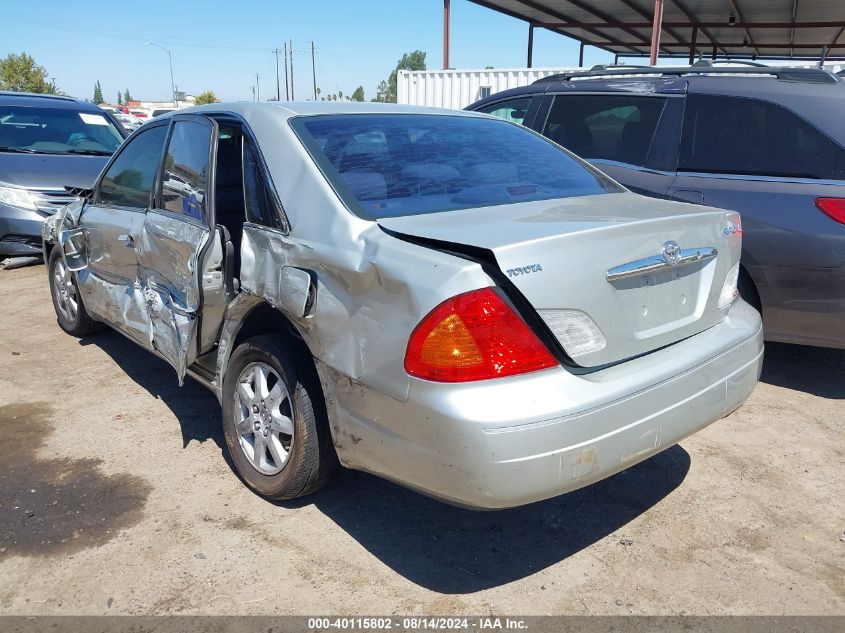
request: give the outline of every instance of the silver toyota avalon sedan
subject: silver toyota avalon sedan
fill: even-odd
[[[648,198],[630,192],[599,171],[533,131],[487,115],[386,105],[313,103],[214,104],[156,118],[133,135],[112,158],[91,190],[44,224],[45,259],[59,326],[82,337],[107,324],[173,365],[180,383],[187,374],[211,389],[222,403],[225,436],[236,468],[247,485],[268,498],[293,498],[313,492],[326,482],[336,464],[375,473],[448,502],[476,508],[500,508],[529,503],[588,485],[647,458],[733,411],[749,396],[758,380],[763,353],[760,315],[736,296],[742,233],[740,217],[732,212]]]

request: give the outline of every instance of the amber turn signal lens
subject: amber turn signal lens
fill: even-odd
[[[495,289],[485,288],[453,297],[436,307],[417,327],[411,335],[405,357],[405,368],[408,373],[417,377],[439,382],[463,382],[515,375],[552,367],[558,364],[549,351]]]

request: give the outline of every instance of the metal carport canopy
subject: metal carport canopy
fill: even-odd
[[[692,57],[696,54],[734,58],[845,59],[845,0],[469,0],[474,3],[529,23],[529,67],[534,28],[544,28],[624,57],[651,55],[652,37],[656,34],[660,57]],[[444,7],[448,12],[448,0],[444,0]]]

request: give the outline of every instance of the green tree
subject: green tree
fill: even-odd
[[[95,105],[99,105],[105,102],[104,101],[101,86],[99,80],[95,84],[94,94],[92,101]]]
[[[386,81],[380,82],[377,91],[376,101],[395,103],[397,99],[397,78],[399,70],[426,70],[426,53],[420,50],[416,50],[410,53],[405,53],[398,62],[396,67],[391,73]]]
[[[214,92],[210,90],[206,90],[195,97],[194,104],[199,105],[214,103],[219,102]]]
[[[120,91],[118,91],[117,95],[117,99],[116,103],[119,105],[121,105],[123,104],[123,100],[122,95]]]
[[[361,102],[365,101],[365,96],[363,86],[358,86],[352,94],[351,100]]]
[[[10,53],[0,61],[0,89],[10,91],[55,94],[59,92],[54,83],[47,81],[47,72],[45,68],[37,64],[31,56],[25,53],[18,54]]]
[[[124,104],[128,104],[132,99],[132,98],[128,89],[129,88],[127,88],[124,93]]]

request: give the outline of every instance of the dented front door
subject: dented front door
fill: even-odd
[[[196,339],[202,304],[201,280],[203,255],[216,235],[210,228],[213,224],[213,204],[212,160],[217,125],[207,118],[195,115],[182,115],[173,118],[153,207],[146,213],[138,251],[140,281],[144,291],[152,347],[176,369],[181,384],[188,366],[195,360],[197,353]]]
[[[138,280],[138,247],[143,229],[145,214],[149,208],[166,140],[168,128],[166,124],[151,124],[120,148],[97,183],[92,200],[84,205],[78,217],[76,228],[82,230],[83,244],[73,244],[77,250],[84,249],[84,258],[76,276],[82,300],[87,310],[145,347],[150,347],[149,324],[144,305],[143,291]],[[74,268],[79,267],[67,261]]]

